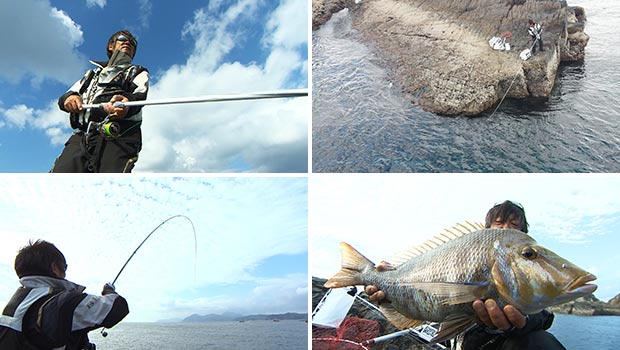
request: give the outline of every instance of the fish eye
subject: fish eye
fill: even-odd
[[[528,246],[527,246],[522,249],[521,254],[523,257],[529,260],[532,260],[536,258],[537,257],[537,253],[532,247]]]

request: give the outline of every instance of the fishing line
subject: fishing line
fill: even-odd
[[[128,264],[137,252],[143,245],[151,236],[155,232],[161,227],[169,221],[178,218],[184,218],[188,220],[191,224],[194,236],[194,275],[196,275],[197,257],[197,238],[194,224],[190,218],[184,215],[178,214],[180,215],[175,215],[163,221],[149,233],[146,237],[134,251],[126,261],[116,276],[111,284],[114,285]],[[102,328],[101,333],[104,338],[109,334],[105,330],[105,328]]]
[[[508,93],[513,85],[517,77],[521,71],[518,71],[513,78],[511,83],[498,104],[489,118],[492,118],[494,114],[495,114],[506,97]],[[538,37],[530,47],[529,50],[531,51],[538,41]],[[521,65],[520,69],[522,70],[523,66]]]

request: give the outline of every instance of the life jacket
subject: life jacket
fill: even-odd
[[[5,308],[0,316],[0,349],[21,350],[39,349],[40,348],[28,341],[25,334],[28,330],[24,329],[24,319],[29,309],[37,302],[42,301],[39,305],[44,305],[51,299],[63,291],[49,287],[40,287],[36,288],[20,287],[13,296]],[[60,347],[63,344],[56,344]]]
[[[22,286],[17,290],[0,315],[0,350],[49,350],[64,349],[68,350],[83,349],[88,343],[86,332],[72,332],[74,307],[64,307],[76,305],[85,298],[84,287],[65,280],[42,276],[31,276],[22,278]],[[53,318],[48,317],[53,314]]]
[[[528,31],[531,37],[535,38],[539,36],[540,35],[542,31],[542,27],[539,23],[535,23],[533,26],[529,26]]]
[[[81,81],[81,85],[78,92],[82,98],[84,104],[95,104],[108,102],[115,95],[129,95],[133,89],[132,85],[134,78],[141,73],[148,70],[144,67],[139,65],[133,65],[130,57],[117,49],[108,62],[88,61],[97,67],[87,71]],[[81,113],[70,115],[70,123],[72,128],[85,130],[89,121],[100,122],[106,117],[106,113],[101,109],[88,109]],[[138,122],[142,121],[141,108],[135,113],[127,116],[124,120],[129,121]]]

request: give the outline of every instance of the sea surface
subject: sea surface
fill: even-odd
[[[616,0],[568,0],[569,5],[584,6],[588,21],[584,30],[590,37],[584,62],[561,64],[552,97],[541,100],[505,100],[493,117],[491,110],[478,117],[447,117],[425,112],[407,100],[388,79],[388,72],[370,44],[362,43],[358,32],[351,28],[351,17],[347,9],[339,13],[320,29],[312,34],[312,73],[313,89],[312,151],[313,172],[620,172],[620,36],[617,29],[620,18],[620,3]]]
[[[90,343],[95,343],[98,350],[197,350],[201,349],[214,350],[263,350],[308,349],[308,324],[301,320],[283,320],[279,322],[265,321],[190,323],[139,323],[123,322],[111,329],[107,330],[108,336],[104,337],[97,331],[89,332]]]
[[[555,314],[554,322],[552,326],[549,330],[568,350],[591,349],[604,350],[618,349],[618,344],[620,344],[620,316],[594,316],[596,317],[585,316],[565,315]]]

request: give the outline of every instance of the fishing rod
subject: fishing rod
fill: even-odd
[[[150,100],[132,101],[126,102],[118,101],[113,104],[114,107],[123,107],[142,106],[157,105],[180,104],[192,103],[211,102],[238,101],[249,100],[286,98],[301,97],[308,96],[308,89],[292,89],[290,90],[283,90],[256,92],[243,94],[203,95],[205,96],[188,97]],[[97,104],[86,104],[82,105],[82,109],[101,109],[108,103],[101,103]]]
[[[508,88],[504,94],[500,101],[489,118],[493,117],[493,116],[497,111],[509,92],[515,81],[520,72],[521,71],[518,71],[513,78]],[[531,52],[531,51],[539,40],[539,36],[538,38],[537,36],[533,43],[528,50]],[[522,68],[522,67],[523,66],[519,67]]]
[[[170,217],[162,222],[149,233],[146,237],[138,246],[126,261],[116,276],[111,284],[113,287],[114,285],[125,268],[137,252],[142,246],[151,236],[155,232],[162,226],[172,219],[179,218],[184,218],[188,220],[191,224],[194,236],[194,246],[195,254],[194,259],[196,264],[197,250],[197,241],[195,228],[193,223],[191,219],[184,215],[181,214]],[[105,330],[105,328],[101,328],[101,333],[103,337],[107,337],[108,333]]]

